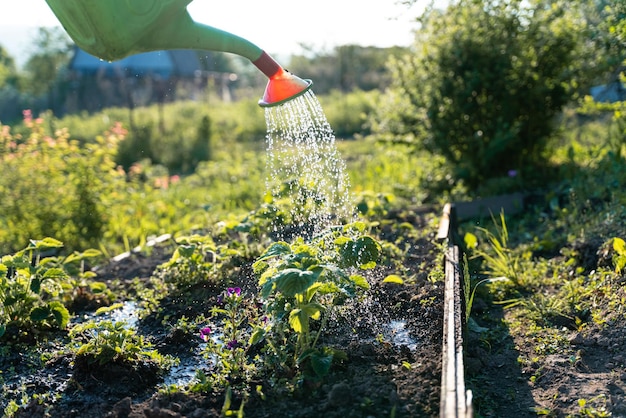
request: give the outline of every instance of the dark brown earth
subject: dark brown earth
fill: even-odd
[[[430,277],[441,265],[431,215],[415,215],[409,212],[395,215],[376,229],[379,239],[391,242],[406,251],[402,267],[380,264],[368,277],[371,287],[363,299],[337,314],[320,343],[345,350],[347,359],[330,373],[322,383],[291,392],[260,377],[256,383],[262,387],[265,400],[253,391],[245,406],[245,417],[433,417],[439,415],[443,302],[443,282]],[[17,347],[0,360],[5,386],[4,399],[20,400],[20,394],[48,394],[44,403],[34,399],[16,413],[21,417],[219,417],[225,398],[224,392],[192,393],[182,388],[166,388],[163,377],[150,365],[127,366],[110,364],[103,368],[82,364],[67,354],[53,356],[42,364],[35,356],[23,354]],[[197,348],[201,341],[197,336],[174,331],[162,324],[165,317],[171,322],[184,315],[193,318],[197,313],[207,312],[221,290],[200,285],[183,296],[165,296],[154,312],[137,321],[137,330],[154,344],[160,352],[188,360],[197,355]],[[149,286],[150,278],[157,266],[169,259],[172,249],[171,244],[154,248],[148,253],[135,253],[123,260],[99,267],[97,279],[105,282],[118,294],[130,299],[137,296],[137,286]],[[234,272],[233,284],[251,293],[256,287],[256,278],[251,275],[250,260]],[[61,334],[45,338],[37,350],[61,348],[67,337]],[[381,282],[390,273],[402,274],[404,285]],[[425,235],[401,234],[413,228],[425,230]],[[236,409],[240,400],[235,393],[231,409]],[[395,331],[390,328],[390,323],[401,324]],[[405,222],[403,230],[397,226]]]

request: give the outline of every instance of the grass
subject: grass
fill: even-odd
[[[517,394],[514,404],[522,405],[525,390],[529,392],[534,412],[539,415],[576,417],[581,416],[610,416],[611,406],[606,400],[611,386],[589,371],[602,355],[612,358],[611,348],[581,346],[579,341],[593,341],[599,335],[614,336],[610,344],[615,344],[621,337],[619,331],[626,322],[626,289],[623,275],[626,204],[624,158],[613,151],[607,140],[609,126],[604,117],[581,119],[569,111],[563,120],[563,128],[551,162],[556,169],[556,176],[540,189],[534,189],[531,194],[532,204],[518,215],[502,214],[491,219],[473,220],[460,226],[470,260],[468,268],[475,299],[470,339],[476,338],[478,345],[467,348],[472,355],[482,356],[485,364],[503,359],[506,354],[517,358],[517,365],[505,365],[508,375],[506,382],[498,380],[497,367],[469,371],[468,386],[474,391],[475,417],[511,414],[500,401],[505,394],[503,386],[514,386]],[[619,363],[607,367],[608,373],[619,373]],[[493,280],[503,276],[508,280]]]

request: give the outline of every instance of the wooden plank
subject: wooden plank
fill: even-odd
[[[472,393],[465,388],[463,340],[464,320],[463,270],[461,266],[461,250],[455,242],[458,238],[457,223],[458,216],[457,205],[448,203],[444,207],[437,237],[440,241],[447,240],[447,245],[444,264],[445,281],[444,298],[444,313],[442,359],[441,397],[440,402],[440,418],[469,418],[473,417],[472,404]]]

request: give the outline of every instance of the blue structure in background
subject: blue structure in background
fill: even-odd
[[[202,67],[196,51],[188,50],[155,51],[133,55],[118,61],[110,62],[104,61],[76,47],[74,56],[69,64],[69,69],[85,75],[99,73],[108,76],[116,76],[116,74],[124,73],[130,76],[138,76],[157,75],[165,79],[169,79],[173,76],[180,77],[194,77],[197,71],[201,71]]]

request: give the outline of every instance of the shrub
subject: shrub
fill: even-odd
[[[408,142],[414,146],[444,157],[452,168],[455,180],[463,180],[473,190],[485,179],[506,176],[511,169],[519,172],[532,167],[541,167],[545,161],[548,140],[554,129],[553,119],[572,96],[568,85],[576,74],[575,64],[580,33],[578,20],[561,8],[535,5],[520,1],[502,2],[478,0],[453,2],[445,12],[433,12],[425,16],[423,28],[419,31],[413,53],[392,62],[394,84],[377,119],[376,130],[399,142]]]
[[[113,132],[97,137],[94,143],[80,146],[76,140],[71,140],[66,130],[59,130],[52,136],[44,135],[43,119],[33,119],[29,111],[25,111],[25,124],[28,129],[28,136],[13,135],[7,126],[0,128],[0,183],[0,253],[8,253],[22,247],[31,237],[52,236],[64,242],[68,250],[96,247],[100,238],[103,234],[106,221],[105,211],[100,202],[101,197],[114,182],[117,176],[112,159],[121,134]]]

